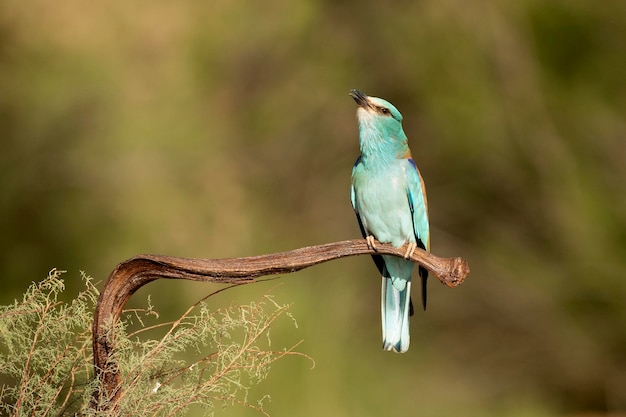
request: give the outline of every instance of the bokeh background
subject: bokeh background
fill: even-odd
[[[317,360],[313,370],[305,359],[289,357],[275,365],[268,379],[249,394],[252,401],[270,392],[266,410],[275,416],[585,416],[626,415],[626,2],[568,0],[340,2],[318,1],[113,1],[105,2],[4,0],[0,5],[0,264],[2,268],[2,302],[10,302],[54,267],[67,270],[68,290],[80,288],[79,269],[102,281],[117,263],[141,252],[194,257],[232,257],[267,253],[360,236],[349,201],[350,171],[358,152],[355,105],[347,93],[352,87],[389,100],[402,111],[414,156],[428,185],[433,253],[467,258],[473,271],[461,288],[450,290],[431,279],[428,311],[412,318],[412,348],[404,356],[381,351],[378,276],[369,257],[339,260],[273,281],[221,293],[223,303],[248,303],[272,287],[277,300],[290,303],[299,327],[277,325],[272,334],[286,346],[303,339],[299,349]],[[174,316],[211,289],[191,283],[156,282],[139,292],[137,304],[149,293],[157,309]],[[254,410],[237,407],[217,412],[225,416],[258,416]]]

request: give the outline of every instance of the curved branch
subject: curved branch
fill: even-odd
[[[294,272],[311,266],[347,256],[374,254],[386,254],[403,257],[406,247],[396,248],[390,245],[377,242],[375,250],[370,248],[364,239],[356,239],[302,248],[286,252],[258,256],[223,259],[191,259],[176,257],[153,255],[138,255],[119,264],[109,276],[100,294],[94,315],[93,332],[92,336],[95,376],[101,380],[100,389],[94,392],[91,406],[96,409],[109,409],[114,407],[119,393],[121,378],[114,359],[114,342],[111,329],[118,320],[126,303],[132,294],[145,284],[160,278],[223,283],[252,283],[257,277]],[[463,258],[441,258],[418,248],[410,258],[427,269],[448,287],[455,287],[461,284],[469,273],[469,266]]]

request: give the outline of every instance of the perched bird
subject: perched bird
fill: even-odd
[[[427,202],[424,182],[412,157],[402,125],[402,115],[393,105],[384,99],[369,96],[354,88],[349,94],[358,104],[357,114],[361,155],[357,159],[352,171],[351,200],[361,231],[369,246],[375,248],[375,240],[398,247],[409,244],[405,259],[386,255],[373,255],[374,262],[382,275],[382,295],[381,300],[383,349],[402,353],[408,350],[410,340],[409,331],[409,317],[413,312],[410,296],[411,278],[414,263],[408,259],[418,247],[429,251],[430,241]],[[428,271],[420,266],[418,271],[422,281],[422,305],[426,308],[426,288]]]

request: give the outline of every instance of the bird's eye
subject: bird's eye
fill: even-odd
[[[380,111],[381,113],[385,115],[389,115],[390,113],[389,109],[382,107],[381,106]]]

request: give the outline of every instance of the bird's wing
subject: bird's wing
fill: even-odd
[[[409,157],[406,160],[408,164],[405,171],[407,178],[407,196],[412,216],[413,226],[417,247],[430,251],[430,237],[427,201],[424,182],[413,159]],[[426,309],[427,299],[427,284],[428,271],[420,265],[418,269],[421,278],[422,290],[422,304],[424,309]]]
[[[407,196],[412,216],[415,236],[417,245],[423,249],[430,250],[430,236],[426,192],[424,182],[415,163],[412,158],[407,158],[408,166],[406,169],[407,185]]]
[[[353,166],[352,172],[351,191],[350,195],[351,199],[351,204],[357,215],[357,216],[363,237],[365,237],[365,232],[362,225],[356,204],[356,196],[354,186],[354,178],[357,168],[361,162],[361,156],[359,156]]]

